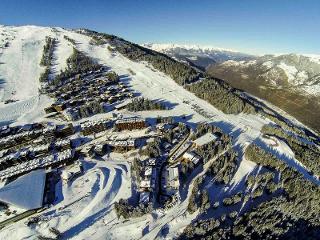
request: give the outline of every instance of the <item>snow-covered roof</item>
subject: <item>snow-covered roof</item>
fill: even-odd
[[[186,152],[183,154],[183,158],[187,159],[191,161],[195,164],[197,164],[201,159],[198,155],[193,152]]]
[[[74,156],[74,151],[73,151],[69,149],[67,150],[54,155],[50,155],[43,158],[37,158],[29,161],[23,162],[21,164],[7,168],[7,169],[0,171],[0,178],[5,179],[3,178],[8,178],[19,174],[33,170],[33,169],[46,167],[54,163],[55,163],[70,159]]]
[[[115,147],[127,147],[125,146],[131,147],[135,147],[136,143],[136,140],[134,139],[130,139],[132,140],[121,140],[111,141],[107,141],[107,145],[108,144]]]
[[[155,158],[151,158],[147,160],[146,163],[148,166],[152,166],[156,165],[156,159]]]
[[[149,166],[145,167],[145,170],[144,175],[147,176],[151,176],[152,174],[152,172],[153,168]]]
[[[60,140],[59,140],[55,142],[55,146],[61,146],[70,145],[70,139],[62,139]]]
[[[50,146],[49,142],[48,144],[39,145],[31,148],[31,150],[35,152],[48,150]]]
[[[169,181],[171,181],[177,178],[178,178],[179,174],[179,172],[178,167],[172,167],[168,168],[168,177]]]
[[[107,119],[99,119],[97,120],[84,122],[80,124],[81,128],[90,128],[90,127],[102,124],[105,124],[109,122],[111,120]]]
[[[116,120],[116,124],[127,123],[132,123],[141,122],[145,122],[145,119],[138,117],[130,117],[126,118],[123,118]]]
[[[13,205],[26,210],[36,209],[42,207],[46,173],[44,169],[38,169],[40,170],[33,171],[25,175],[20,177],[14,181],[6,185],[0,189],[0,201],[8,204]]]
[[[206,134],[202,136],[195,140],[194,141],[195,144],[199,146],[205,145],[206,144],[212,141],[215,141],[217,138],[217,136],[211,133],[206,133]]]

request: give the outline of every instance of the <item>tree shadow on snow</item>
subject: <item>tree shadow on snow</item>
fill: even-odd
[[[102,219],[104,216],[110,212],[111,212],[110,206],[105,208],[104,208],[99,211],[96,213],[86,218],[78,224],[72,227],[66,231],[61,234],[63,240],[64,239],[69,239],[76,236],[77,235],[84,230],[88,228],[98,221]]]
[[[212,122],[212,125],[214,125],[218,127],[225,133],[232,133],[234,128],[235,128],[235,126],[227,122],[223,121],[215,121],[217,122]]]

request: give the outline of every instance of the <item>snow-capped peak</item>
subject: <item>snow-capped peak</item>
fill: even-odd
[[[142,44],[142,46],[152,49],[156,51],[160,51],[160,52],[168,50],[176,49],[178,48],[187,50],[202,51],[215,51],[234,52],[234,53],[239,52],[231,49],[221,48],[213,46],[202,45],[196,44],[184,44],[166,43],[144,43],[146,44]]]

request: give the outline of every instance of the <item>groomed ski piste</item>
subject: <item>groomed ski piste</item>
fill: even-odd
[[[194,95],[175,83],[171,78],[156,70],[146,63],[132,61],[118,53],[109,51],[107,44],[97,46],[90,43],[91,38],[83,34],[60,28],[52,28],[31,26],[15,27],[0,26],[0,124],[11,123],[18,124],[44,120],[44,114],[43,108],[49,105],[52,100],[45,95],[39,93],[40,83],[38,79],[44,68],[39,65],[46,36],[57,38],[58,43],[54,52],[53,74],[57,74],[66,67],[66,60],[72,53],[73,45],[63,37],[67,36],[76,41],[76,48],[104,65],[109,67],[121,77],[121,81],[130,86],[134,91],[151,100],[160,100],[171,104],[172,109],[158,112],[140,112],[141,117],[170,116],[182,116],[186,116],[187,124],[193,127],[195,123],[206,122],[214,124],[233,137],[235,148],[241,153],[244,148],[257,139],[268,150],[272,144],[262,138],[261,127],[271,122],[259,116],[243,114],[235,115],[228,115],[221,112],[205,101],[198,98]],[[122,198],[126,199],[130,197],[132,193],[130,164],[125,159],[111,155],[109,161],[98,161],[91,159],[84,159],[83,164],[85,169],[84,174],[76,178],[70,183],[66,184],[61,181],[57,184],[56,189],[58,196],[55,204],[41,213],[43,221],[34,228],[27,226],[23,220],[7,226],[0,231],[0,239],[35,239],[40,234],[47,237],[54,236],[48,229],[55,228],[61,232],[64,239],[150,239],[161,238],[161,232],[165,230],[167,239],[171,239],[179,235],[188,224],[194,219],[198,212],[191,214],[187,213],[188,197],[167,211],[155,210],[151,213],[138,218],[126,220],[117,217],[114,207],[114,203]],[[257,170],[256,164],[240,156],[241,161],[232,181],[232,185],[227,187],[231,190],[252,172]],[[284,144],[280,142],[276,151],[287,156],[286,161],[298,162]],[[197,104],[207,115],[200,114],[192,108],[191,104]],[[188,188],[189,197],[195,179],[194,178]],[[9,99],[16,100],[15,102],[4,104]],[[205,173],[206,167],[198,176]],[[6,41],[10,45],[5,47]],[[301,163],[300,167],[305,170]]]

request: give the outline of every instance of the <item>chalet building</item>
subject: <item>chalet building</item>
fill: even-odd
[[[74,78],[76,79],[74,80],[80,80],[81,78],[81,74],[76,74]]]
[[[61,175],[62,180],[67,183],[69,182],[77,176],[81,175],[83,172],[83,167],[81,163],[80,162],[76,162],[72,167],[64,170]]]
[[[106,154],[108,147],[108,145],[106,144],[99,144],[95,146],[94,146],[90,152],[91,155],[94,155],[95,154],[99,156],[102,156]]]
[[[68,139],[63,139],[56,141],[54,144],[55,149],[60,150],[66,150],[71,148],[71,141]]]
[[[146,166],[144,169],[143,176],[144,174],[144,178],[154,178],[155,181],[156,175],[156,168],[155,168],[151,166]]]
[[[13,153],[11,154],[10,154],[0,159],[0,170],[2,170],[14,165],[15,164],[17,163],[20,157],[20,156],[19,152],[18,154]]]
[[[143,170],[143,176],[144,174],[143,180],[140,181],[140,190],[141,192],[146,191],[153,192],[156,186],[157,171],[155,167],[150,166],[146,166]]]
[[[113,103],[117,101],[117,98],[114,96],[110,96],[108,99],[108,103],[112,104]]]
[[[82,99],[74,99],[70,101],[69,100],[69,105],[72,107],[79,106],[77,105],[82,105],[86,102]]]
[[[45,113],[48,114],[55,112],[58,112],[56,110],[53,106],[49,106],[49,107],[44,108]]]
[[[25,149],[19,152],[20,156],[19,158],[21,161],[25,161],[29,160],[29,159],[34,157],[34,156],[37,152],[32,151],[28,149]]]
[[[135,139],[131,140],[127,140],[109,141],[107,143],[108,145],[113,151],[118,152],[125,152],[136,149],[137,146],[136,141]]]
[[[33,130],[39,130],[44,128],[45,124],[43,123],[31,123],[33,124],[28,124],[21,126],[22,129],[27,128],[24,130],[30,130],[28,131]]]
[[[126,118],[118,119],[115,124],[116,127],[118,131],[127,130],[142,129],[147,127],[147,125],[145,119],[134,117],[130,118]]]
[[[215,141],[219,138],[214,134],[210,133],[206,133],[206,134],[193,141],[193,146],[194,148],[198,148],[203,146],[213,141]]]
[[[64,103],[59,104],[57,103],[58,104],[53,104],[52,107],[58,112],[59,112],[63,111],[66,107]]]
[[[0,137],[4,137],[8,136],[11,132],[12,129],[7,125],[0,127]]]
[[[146,160],[145,163],[146,166],[152,166],[153,167],[157,165],[157,163],[156,158],[150,158]]]
[[[99,144],[95,146],[94,150],[97,155],[102,156],[105,154],[107,147],[107,145],[105,144]]]
[[[116,107],[115,105],[115,110],[121,110],[126,108],[128,104],[128,102],[124,102],[120,104],[119,103]]]
[[[173,124],[165,123],[161,123],[157,125],[157,130],[160,132],[166,132],[174,128],[174,125]]]
[[[149,191],[150,192],[154,190],[155,188],[155,179],[151,178],[147,178],[142,180],[141,179],[139,187],[141,192],[145,191]]]
[[[48,126],[43,129],[43,133],[44,141],[48,143],[53,142],[51,141],[55,138],[56,126]]]
[[[97,133],[107,130],[112,124],[113,123],[109,120],[105,119],[97,121],[93,121],[85,122],[80,124],[81,128],[81,134],[85,136]]]
[[[33,170],[41,168],[50,168],[62,166],[74,161],[76,158],[76,154],[74,150],[73,150],[68,149],[70,150],[68,150],[41,158],[38,158],[31,160],[23,162],[14,166],[11,166],[5,169],[0,171],[0,178],[2,181],[6,179],[22,175]]]
[[[15,149],[20,147],[20,145],[25,144],[34,139],[42,135],[42,129],[37,129],[39,130],[23,131],[22,131],[16,134],[10,135],[6,137],[0,138],[0,149],[12,148]]]
[[[0,150],[0,159],[14,152],[10,149],[2,149],[4,150]]]
[[[79,113],[78,109],[74,108],[67,108],[64,112],[64,117],[69,121],[73,121],[79,119]]]
[[[167,173],[165,177],[166,179],[166,190],[167,194],[173,195],[174,194],[178,191],[180,185],[179,178],[179,171],[178,167],[170,167],[167,169]]]
[[[52,145],[48,143],[49,144],[39,145],[34,147],[29,150],[35,155],[33,156],[37,157],[44,154],[48,154],[52,149]]]
[[[73,127],[72,123],[70,123],[66,125],[61,125],[57,127],[56,136],[61,138],[69,136],[73,134],[74,134],[74,125]]]
[[[201,158],[200,156],[199,156],[195,153],[191,151],[187,151],[189,152],[185,152],[182,156],[182,159],[188,161],[193,162],[194,165],[196,165],[200,162]]]

